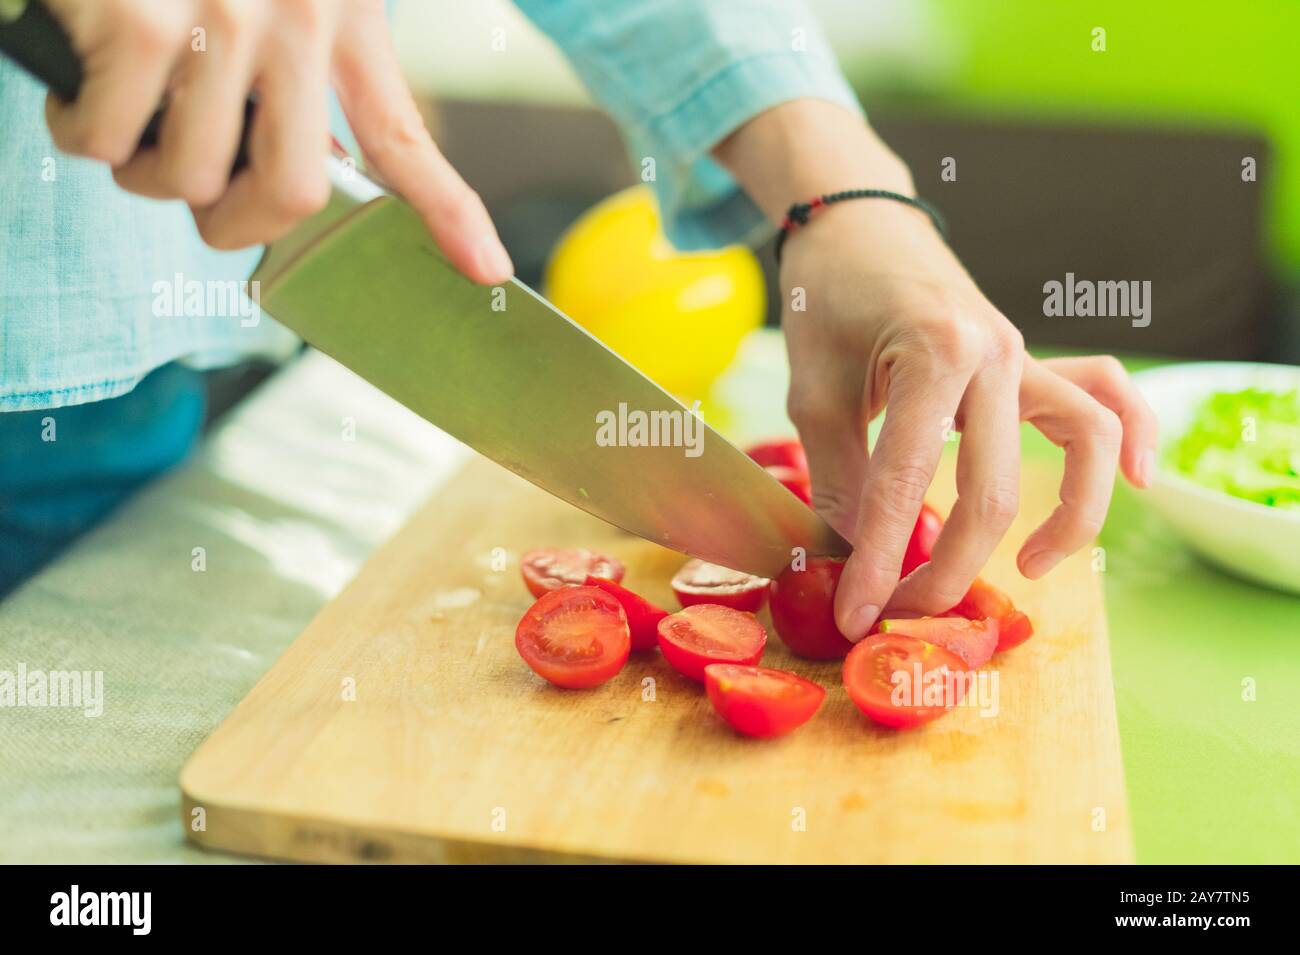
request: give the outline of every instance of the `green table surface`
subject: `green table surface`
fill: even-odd
[[[1120,480],[1100,542],[1106,556],[1105,585],[1119,725],[1139,863],[1251,862],[1300,863],[1300,598],[1231,577],[1197,558],[1159,517],[1143,505],[1143,492],[1134,491]],[[1059,453],[1041,438],[1025,445],[1035,453]],[[1159,363],[1135,359],[1124,361],[1132,372]]]

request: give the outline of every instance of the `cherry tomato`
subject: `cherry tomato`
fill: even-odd
[[[757,443],[746,450],[746,454],[759,464],[765,467],[776,465],[808,473],[808,463],[806,454],[800,442],[793,438],[777,438]]]
[[[761,606],[766,597],[769,580],[696,559],[691,559],[672,578],[672,589],[683,607],[707,603],[716,604],[747,612],[756,612]]]
[[[825,690],[817,684],[789,672],[761,667],[730,664],[711,664],[704,669],[707,694],[716,712],[739,733],[753,737],[771,738],[783,735],[804,724],[816,713],[825,696]]]
[[[810,478],[807,472],[780,465],[769,465],[764,469],[784,486],[793,493],[805,504],[811,504],[811,489]]]
[[[770,585],[770,606],[773,623],[780,638],[793,653],[802,657],[822,660],[843,658],[853,646],[838,631],[833,614],[834,596],[845,560],[836,558],[811,558],[802,571],[788,566]]]
[[[957,617],[922,617],[911,619],[891,619],[880,621],[877,628],[880,633],[909,636],[942,647],[960,657],[968,667],[977,668],[987,663],[994,653],[999,639],[999,625],[996,619],[970,620]]]
[[[606,682],[622,668],[629,656],[630,638],[626,615],[616,598],[595,587],[572,586],[544,593],[525,613],[516,630],[516,647],[526,663],[540,676],[557,686],[573,689],[589,688]]]
[[[905,577],[931,558],[934,545],[944,524],[942,517],[928,504],[923,504],[906,549],[901,569],[901,577]]]
[[[610,580],[590,575],[585,579],[585,585],[598,588],[615,597],[622,606],[628,621],[632,651],[650,650],[657,646],[657,623],[668,615],[667,612],[654,605],[637,594]]]
[[[576,549],[540,548],[527,552],[521,559],[521,571],[526,586],[533,595],[539,597],[545,593],[567,585],[582,585],[589,575],[607,579],[617,582],[623,578],[625,571],[623,564],[618,560],[584,548]]]
[[[1014,647],[1028,640],[1033,634],[1033,625],[1025,614],[1017,610],[1009,597],[982,579],[976,578],[962,600],[947,614],[973,620],[992,619],[997,621],[999,630],[996,652],[1000,652]]]
[[[909,636],[890,634],[876,634],[865,638],[853,647],[844,663],[843,680],[848,694],[856,706],[869,718],[880,725],[897,729],[909,729],[932,721],[960,703],[965,689],[963,680],[958,678],[967,668],[958,657],[943,648]]]
[[[766,631],[753,614],[714,604],[699,604],[687,608],[660,621],[658,625],[658,641],[665,659],[681,674],[698,682],[704,682],[704,667],[715,663],[756,664],[761,658],[766,641]]]

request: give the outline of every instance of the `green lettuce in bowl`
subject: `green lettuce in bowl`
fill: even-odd
[[[1161,439],[1153,486],[1140,498],[1167,521],[1188,546],[1209,562],[1245,579],[1300,595],[1300,383],[1300,366],[1243,362],[1170,363],[1135,373],[1134,380],[1159,420]]]
[[[1181,437],[1169,445],[1166,451],[1166,465],[1205,487],[1271,507],[1300,510],[1300,390],[1276,391],[1252,387],[1239,390],[1215,392],[1202,401]]]

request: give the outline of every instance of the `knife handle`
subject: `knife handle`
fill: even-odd
[[[41,0],[0,0],[0,52],[8,56],[65,101],[72,102],[78,97],[83,77],[82,63],[65,30]],[[239,145],[230,173],[231,178],[248,165],[248,138],[256,102],[251,95],[245,103],[243,128]],[[138,149],[156,146],[165,109],[164,103],[152,115],[140,138]]]

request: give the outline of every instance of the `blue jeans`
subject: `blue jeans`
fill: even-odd
[[[10,591],[151,479],[180,462],[194,446],[203,424],[206,401],[204,378],[201,373],[172,362],[155,370],[130,392],[118,398],[57,409],[0,414],[0,598]]]

